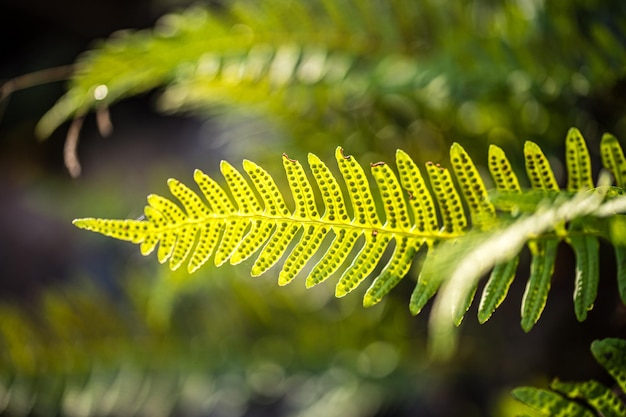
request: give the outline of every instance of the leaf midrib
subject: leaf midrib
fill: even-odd
[[[296,224],[303,227],[307,225],[326,225],[333,228],[339,228],[356,230],[363,234],[369,232],[377,234],[381,233],[415,239],[440,240],[446,240],[459,238],[465,235],[465,233],[453,233],[441,231],[433,232],[412,229],[408,231],[388,227],[387,223],[377,227],[366,225],[361,226],[350,222],[346,223],[326,220],[322,218],[318,219],[289,217],[255,213],[253,214],[237,212],[228,214],[212,213],[209,218],[205,217],[196,219],[187,217],[182,223],[172,223],[167,226],[158,228],[153,227],[154,232],[176,230],[191,224],[200,225],[217,221],[225,221],[237,219],[243,219],[277,222],[287,222],[292,224]]]

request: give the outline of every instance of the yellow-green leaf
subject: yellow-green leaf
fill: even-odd
[[[530,276],[527,283],[522,302],[522,317],[521,324],[524,331],[529,332],[538,320],[545,306],[550,288],[551,284],[551,279],[555,263],[558,240],[554,239],[547,239],[540,241],[535,240],[528,243],[532,255]]]
[[[579,130],[575,128],[571,128],[568,132],[566,140],[566,164],[568,176],[567,191],[574,191],[587,190],[593,188],[593,182],[591,170],[591,161],[586,144]]]
[[[471,218],[473,225],[480,229],[492,224],[495,217],[495,207],[488,201],[486,188],[472,160],[462,146],[455,142],[450,149],[450,160],[463,196],[469,208]]]
[[[442,217],[443,231],[452,234],[461,234],[466,228],[468,223],[463,208],[460,197],[452,181],[451,175],[448,170],[438,165],[431,163],[427,163],[426,166],[432,188],[439,207],[439,211]]]
[[[436,209],[432,196],[428,190],[423,177],[418,167],[408,155],[404,151],[398,150],[396,153],[396,162],[402,187],[406,190],[409,206],[411,207],[414,218],[415,229],[419,231],[434,232],[439,231],[439,226]]]
[[[591,346],[591,350],[594,357],[611,375],[615,380],[622,391],[626,393],[626,340],[615,338],[608,338],[602,340],[594,341]]]
[[[524,152],[526,168],[527,172],[532,188],[540,190],[559,190],[559,188],[552,169],[546,157],[539,146],[533,142],[527,141],[524,147]]]
[[[612,134],[605,133],[602,138],[600,147],[603,166],[610,171],[613,175],[617,186],[622,188],[626,187],[626,158],[624,157],[624,153],[617,139]]]
[[[592,412],[576,402],[567,399],[557,393],[547,390],[530,387],[521,387],[513,390],[512,395],[518,400],[526,404],[546,417],[595,417]]]
[[[478,319],[480,323],[486,322],[505,299],[511,284],[514,279],[519,261],[519,257],[517,256],[507,262],[497,264],[491,272],[490,277],[483,290],[478,312]]]
[[[488,166],[495,183],[497,189],[504,191],[521,191],[518,178],[513,170],[509,161],[502,149],[495,145],[490,145],[489,150]]]
[[[563,382],[555,379],[551,384],[552,389],[561,393],[572,399],[586,402],[596,410],[604,417],[621,417],[626,415],[626,407],[622,401],[609,389],[597,381],[573,382]]]

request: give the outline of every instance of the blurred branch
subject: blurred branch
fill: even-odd
[[[0,102],[1,102],[8,98],[13,92],[35,86],[52,82],[65,80],[69,78],[74,71],[75,65],[64,65],[33,72],[16,77],[4,83],[0,88]]]
[[[0,85],[0,122],[2,121],[3,115],[10,96],[15,92],[24,89],[40,85],[58,81],[67,80],[74,73],[75,65],[71,65],[66,65],[49,68],[33,72],[16,77],[9,80]]]

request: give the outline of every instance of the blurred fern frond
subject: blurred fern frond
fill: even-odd
[[[547,301],[558,244],[563,240],[573,248],[577,259],[577,274],[574,301],[577,318],[582,321],[595,301],[599,279],[598,262],[598,238],[603,237],[612,242],[619,257],[625,246],[610,231],[623,218],[614,214],[626,212],[622,174],[626,169],[626,160],[619,144],[613,136],[605,135],[602,142],[603,164],[616,177],[617,187],[593,187],[589,152],[579,131],[571,128],[566,139],[566,156],[569,178],[566,190],[560,190],[548,161],[538,145],[527,141],[524,151],[532,192],[523,192],[504,152],[496,146],[490,146],[489,167],[501,197],[490,200],[482,179],[468,154],[456,143],[450,150],[452,170],[430,163],[426,164],[427,178],[403,150],[396,153],[397,176],[388,164],[380,162],[369,164],[381,197],[374,196],[362,166],[339,147],[336,152],[336,161],[348,194],[344,196],[341,184],[325,164],[311,153],[307,159],[317,187],[311,185],[303,165],[283,154],[283,163],[295,207],[291,210],[271,175],[254,163],[244,160],[243,167],[252,185],[230,164],[222,161],[221,170],[228,186],[225,190],[214,180],[197,169],[194,177],[207,202],[189,188],[172,178],[167,183],[183,207],[158,195],[149,195],[144,220],[77,219],[73,222],[78,227],[140,244],[143,255],[151,253],[158,245],[157,256],[161,263],[168,261],[171,269],[176,269],[186,262],[191,273],[213,256],[216,265],[237,264],[260,252],[252,268],[252,276],[262,275],[286,255],[279,277],[279,284],[284,285],[292,281],[318,253],[322,254],[307,275],[307,287],[321,282],[340,269],[355,250],[351,263],[345,269],[336,287],[336,296],[341,297],[354,290],[372,273],[377,275],[364,296],[364,305],[371,306],[379,302],[408,272],[420,247],[429,248],[410,303],[411,312],[416,315],[449,277],[446,287],[453,286],[455,297],[444,302],[448,321],[459,324],[473,298],[479,277],[495,266],[490,279],[483,292],[479,315],[480,322],[485,321],[503,300],[516,273],[517,257],[527,242],[532,256],[530,276],[522,304],[522,328],[529,332],[539,318]],[[391,245],[394,249],[381,272],[375,271]],[[619,263],[618,280],[623,290],[626,265]],[[321,197],[323,212],[318,207],[315,188]],[[376,209],[383,205],[384,217]],[[322,253],[323,243],[329,240],[326,250]],[[537,204],[537,192],[544,197]]]
[[[120,99],[164,86],[161,109],[175,111],[221,106],[229,108],[253,107],[284,120],[299,140],[309,140],[310,136],[301,134],[315,128],[316,134],[343,137],[357,133],[368,144],[375,136],[400,143],[416,129],[415,121],[427,120],[446,136],[459,127],[449,125],[450,113],[458,113],[464,135],[480,135],[497,126],[519,135],[544,133],[550,124],[544,103],[572,103],[571,97],[589,94],[589,86],[610,86],[624,75],[626,56],[623,52],[625,27],[613,15],[602,10],[590,10],[577,2],[528,6],[512,2],[495,2],[489,5],[461,4],[457,2],[367,1],[355,0],[336,2],[321,0],[303,3],[266,0],[259,2],[241,0],[229,2],[216,9],[194,8],[164,17],[152,31],[119,32],[80,58],[67,92],[42,119],[37,130],[44,138],[66,120],[81,116],[93,109],[103,109]],[[595,16],[581,29],[577,15]],[[492,104],[507,100],[509,111]],[[562,48],[564,44],[577,44],[581,48]]]
[[[626,415],[626,406],[620,398],[620,393],[626,392],[626,340],[611,338],[607,339],[594,341],[591,346],[591,350],[597,362],[601,364],[617,382],[618,389],[613,390],[594,380],[583,382],[565,382],[555,379],[548,390],[531,387],[523,387],[517,388],[512,392],[514,397],[539,412],[541,416],[561,416],[559,415],[590,417],[598,415],[609,417],[617,417]]]
[[[162,85],[172,85],[164,100],[167,108],[212,103],[257,104],[268,100],[283,112],[304,113],[308,104],[314,109],[342,107],[366,94],[376,57],[399,54],[416,49],[410,45],[417,11],[404,0],[396,3],[378,2],[309,2],[301,3],[270,1],[260,2],[235,2],[217,10],[194,8],[182,13],[166,15],[152,31],[118,33],[99,48],[89,52],[80,60],[69,90],[40,122],[38,131],[44,137],[65,120],[95,107],[107,106],[123,97],[137,94]],[[294,103],[302,111],[294,112]],[[379,77],[389,75],[380,72]]]
[[[318,407],[347,385],[351,394],[338,396],[333,402],[339,411],[360,400],[368,412],[380,406],[376,401],[362,402],[367,393],[392,391],[382,381],[399,381],[407,378],[402,373],[420,361],[399,359],[402,353],[392,340],[406,341],[410,320],[398,303],[389,303],[385,313],[372,311],[347,317],[343,311],[327,309],[324,314],[311,314],[303,309],[319,309],[322,305],[309,302],[306,294],[275,292],[271,306],[254,300],[260,287],[253,289],[234,274],[215,276],[213,280],[166,275],[157,278],[130,272],[120,277],[120,293],[106,295],[93,281],[79,280],[47,290],[27,303],[0,301],[0,414],[13,417],[94,415],[113,416],[147,415],[160,417],[179,416],[231,415],[235,404],[238,410],[256,406],[255,399],[276,402],[316,386],[316,394],[292,406],[303,412]],[[339,363],[329,371],[325,365],[344,354],[364,350],[364,355],[386,352],[392,359],[391,366],[379,376],[382,384],[374,388],[360,379],[367,376],[349,363]],[[302,346],[294,353],[291,343],[292,337],[315,340],[321,333],[329,336],[311,345]],[[379,333],[372,332],[378,323],[389,320],[395,323]],[[265,316],[287,316],[293,319],[277,322]],[[374,349],[369,353],[363,343],[368,337]]]

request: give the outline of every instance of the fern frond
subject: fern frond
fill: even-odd
[[[266,102],[271,95],[278,108],[289,102],[296,115],[323,108],[329,103],[340,108],[360,91],[370,77],[372,63],[358,61],[365,55],[402,54],[413,47],[414,39],[401,35],[411,32],[417,15],[406,15],[411,8],[402,6],[409,2],[401,1],[394,8],[381,1],[366,3],[345,2],[339,7],[332,2],[288,3],[270,0],[259,2],[239,1],[230,3],[217,10],[198,7],[164,16],[151,31],[121,31],[77,61],[78,69],[72,78],[69,90],[42,119],[38,126],[38,133],[45,138],[64,121],[98,107],[106,107],[122,98],[138,94],[160,86],[168,86],[162,105],[168,110],[219,104],[236,104],[253,105]],[[358,71],[351,71],[352,82],[344,83],[345,76],[357,63],[368,68],[363,78]],[[355,27],[344,27],[347,21],[355,23]],[[404,19],[399,19],[397,15],[401,9]],[[377,23],[368,22],[374,16]],[[408,27],[407,16],[413,23]],[[327,87],[335,88],[333,94]]]
[[[513,392],[513,396],[518,400],[526,404],[546,416],[594,416],[596,411],[599,415],[607,417],[618,417],[626,415],[626,406],[615,392],[597,381],[592,380],[584,382],[565,382],[555,379],[550,385],[551,390],[528,387],[517,388]],[[621,339],[605,339],[592,342],[591,351],[596,359],[616,380],[621,390],[626,392],[626,341]]]
[[[305,166],[284,154],[282,161],[294,206],[290,208],[271,175],[253,162],[243,161],[243,172],[224,161],[219,165],[227,187],[221,186],[209,176],[197,170],[194,178],[205,199],[173,178],[167,184],[180,205],[161,196],[149,195],[144,220],[111,220],[90,218],[74,220],[75,226],[139,244],[144,255],[156,249],[159,262],[168,262],[172,270],[187,262],[188,272],[194,272],[213,256],[215,265],[236,264],[256,255],[251,271],[253,276],[262,275],[284,258],[277,280],[281,286],[290,283],[311,263],[306,280],[307,288],[322,282],[341,270],[335,293],[337,297],[343,297],[361,285],[383,261],[385,252],[392,253],[364,295],[364,306],[374,306],[407,274],[418,251],[426,245],[425,261],[409,304],[412,313],[417,315],[445,282],[445,287],[436,305],[433,321],[435,327],[448,323],[460,324],[474,297],[480,277],[494,268],[482,293],[478,316],[481,322],[486,321],[504,299],[516,272],[519,254],[526,244],[532,255],[530,274],[522,302],[522,328],[529,332],[540,317],[547,302],[558,244],[565,240],[575,251],[577,266],[574,304],[577,318],[583,321],[594,302],[598,285],[598,237],[605,237],[619,249],[620,242],[612,238],[611,227],[615,227],[614,214],[626,212],[622,188],[606,187],[604,176],[598,188],[591,188],[589,154],[579,132],[572,128],[567,137],[567,168],[573,179],[568,182],[568,190],[560,191],[547,159],[537,144],[528,142],[525,146],[526,168],[533,190],[523,191],[503,151],[493,145],[489,151],[489,167],[497,188],[494,198],[490,198],[483,181],[471,159],[459,144],[453,145],[450,152],[453,170],[428,162],[425,177],[407,153],[396,152],[397,173],[385,162],[370,163],[370,171],[378,191],[370,188],[368,176],[356,159],[337,147],[335,159],[342,178],[337,178],[317,156],[308,154],[308,167],[315,181],[311,182]],[[619,144],[613,143],[611,155],[619,154]],[[624,282],[619,275],[620,289]],[[615,170],[616,161],[609,164]]]
[[[431,120],[437,130],[480,135],[508,117],[493,118],[474,129],[449,124],[449,113],[465,102],[480,115],[489,115],[503,93],[517,95],[521,90],[513,75],[521,75],[525,99],[510,102],[511,114],[522,111],[528,103],[537,103],[543,116],[544,90],[578,93],[569,80],[574,77],[594,86],[609,85],[624,76],[624,57],[614,51],[623,49],[623,35],[600,26],[589,32],[578,27],[579,5],[563,6],[550,5],[536,10],[539,25],[529,24],[522,7],[512,3],[492,4],[484,10],[453,2],[396,0],[392,2],[349,0],[339,3],[323,0],[300,2],[235,0],[214,9],[198,7],[164,16],[152,30],[119,32],[79,58],[67,91],[38,124],[38,135],[46,137],[66,120],[82,117],[91,110],[101,111],[119,100],[157,88],[165,89],[158,108],[166,113],[237,108],[259,109],[303,141],[309,138],[313,126],[317,136],[340,137],[359,133],[372,149],[381,150],[385,146],[377,137],[391,138],[399,147],[410,136],[411,127],[419,118]],[[518,124],[513,116],[510,123],[500,126],[521,136],[543,132],[548,126],[535,125],[535,116]],[[574,52],[567,48],[554,47],[560,43],[587,44]],[[534,65],[538,53],[545,57],[541,69]],[[481,20],[467,19],[468,13],[481,15]],[[553,24],[552,14],[562,17],[558,25]],[[577,64],[582,60],[591,64],[583,70]],[[321,141],[309,140],[310,149]],[[473,51],[473,59],[467,60],[467,51]],[[476,37],[468,37],[467,33],[481,33]],[[607,16],[595,16],[600,22]]]
[[[372,340],[377,333],[373,329],[390,320],[404,328],[411,328],[410,318],[397,304],[381,313],[353,315],[341,321],[332,316],[311,314],[301,308],[309,302],[307,294],[292,294],[296,299],[278,296],[268,305],[265,300],[251,299],[256,291],[238,277],[237,271],[222,271],[211,280],[194,277],[173,277],[165,270],[147,276],[131,268],[116,282],[115,292],[111,293],[98,284],[95,277],[63,283],[43,289],[26,303],[15,300],[0,300],[0,339],[3,345],[0,360],[0,414],[4,416],[66,416],[79,415],[88,409],[91,415],[197,416],[206,412],[228,414],[233,411],[229,405],[211,404],[207,409],[207,397],[234,386],[242,388],[241,401],[253,408],[258,394],[274,401],[283,400],[288,393],[282,384],[251,385],[246,376],[265,368],[258,362],[280,364],[285,351],[276,340],[316,338],[321,334],[337,335],[297,349],[297,365],[284,367],[285,375],[302,378],[303,387],[319,383],[331,395],[346,382],[344,378],[329,380],[328,372],[311,372],[322,358],[333,359],[338,350],[360,350],[364,340]],[[381,396],[396,393],[394,386],[407,378],[393,371],[388,377],[377,378]],[[347,407],[371,394],[371,384],[343,399]],[[398,332],[390,342],[406,344],[407,336]],[[283,316],[291,319],[271,323],[266,320],[271,316]],[[361,416],[371,412],[378,404],[364,406]],[[348,363],[339,368],[347,372],[354,372]],[[297,406],[299,411],[307,412],[308,403]],[[251,346],[260,352],[250,356]],[[321,395],[318,399],[322,404],[327,396]],[[372,355],[390,351],[376,350]],[[219,282],[230,282],[227,288]]]
[[[170,269],[176,270],[188,258],[188,272],[195,272],[215,251],[214,262],[218,266],[228,261],[234,265],[260,251],[252,268],[252,276],[262,275],[284,255],[300,230],[301,238],[290,251],[279,274],[280,286],[291,282],[318,250],[331,230],[334,237],[324,256],[314,265],[307,279],[307,287],[323,281],[339,269],[353,250],[358,250],[350,266],[345,269],[337,284],[336,295],[342,297],[358,287],[380,262],[387,246],[394,240],[395,246],[392,256],[365,296],[365,305],[375,305],[409,270],[415,253],[426,241],[430,244],[459,235],[467,222],[458,194],[452,198],[446,197],[454,187],[448,170],[433,166],[431,181],[439,190],[434,193],[440,201],[440,212],[444,221],[444,230],[438,230],[433,200],[414,162],[405,153],[398,153],[399,164],[405,167],[399,181],[392,169],[384,163],[371,164],[371,171],[382,197],[386,221],[378,215],[374,197],[363,169],[353,156],[347,156],[337,147],[336,160],[348,193],[345,200],[338,180],[316,155],[309,155],[309,164],[324,204],[324,213],[320,215],[316,204],[314,189],[300,163],[284,155],[283,163],[295,205],[292,211],[288,209],[283,196],[269,174],[252,162],[244,161],[244,169],[252,182],[252,186],[239,171],[226,162],[222,162],[221,170],[227,184],[228,192],[205,174],[197,170],[193,178],[206,196],[206,203],[193,191],[176,180],[168,180],[170,191],[180,202],[184,210],[171,201],[156,195],[149,196],[143,221],[126,220],[78,219],[74,223],[79,227],[142,245],[142,254],[147,255],[160,243],[157,256],[160,263],[169,262]],[[416,194],[407,201],[402,183]],[[414,223],[409,213],[409,206],[413,208]],[[350,203],[353,216],[350,216],[346,201]],[[420,176],[412,179],[411,174]]]

